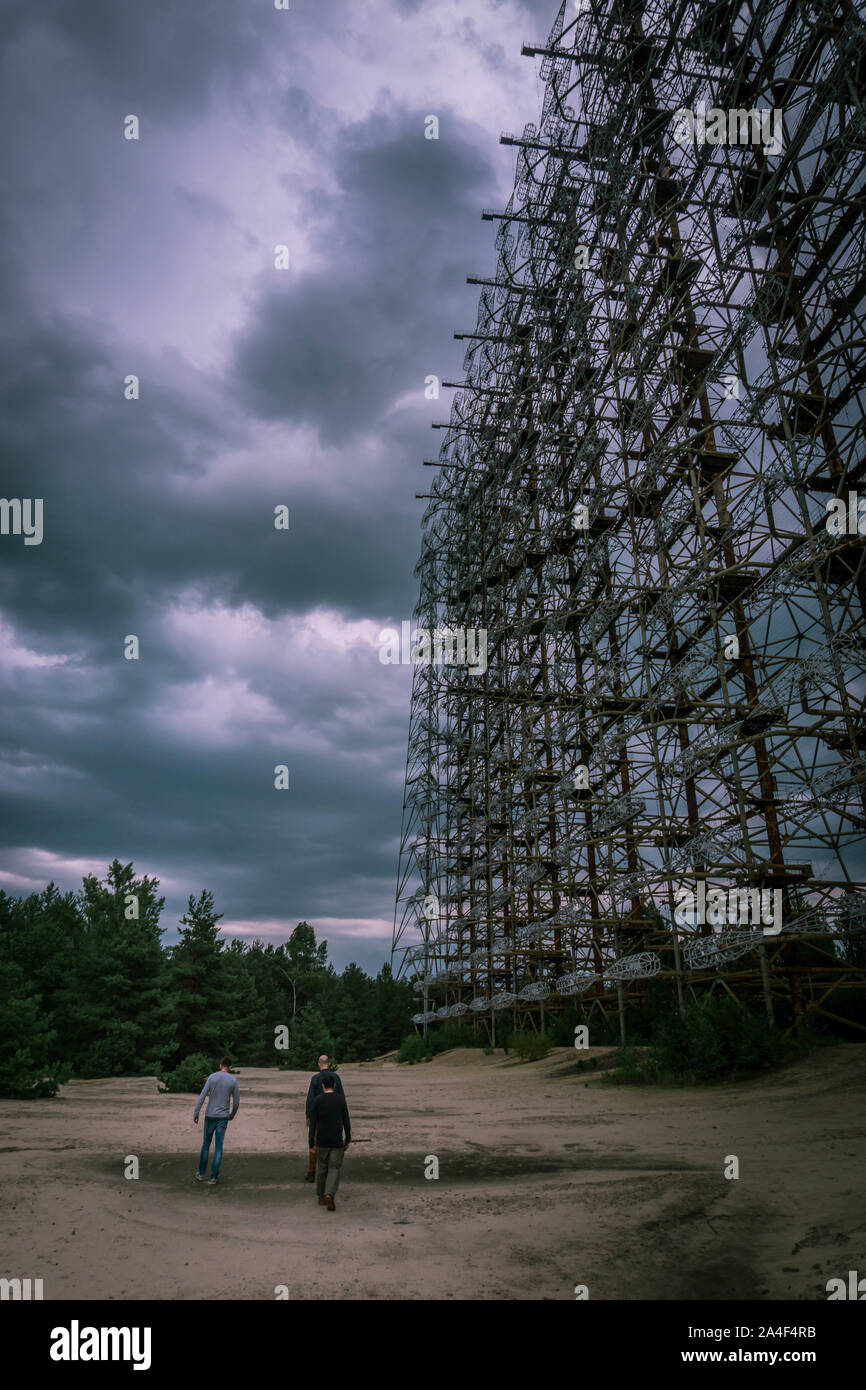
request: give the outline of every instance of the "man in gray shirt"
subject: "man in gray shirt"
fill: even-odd
[[[204,1122],[204,1134],[196,1180],[204,1182],[211,1142],[215,1135],[213,1163],[208,1185],[216,1185],[219,1178],[224,1137],[228,1122],[233,1119],[239,1106],[239,1089],[237,1080],[231,1073],[231,1061],[224,1056],[220,1063],[220,1070],[208,1076],[194,1109],[194,1123],[198,1123],[200,1109],[209,1095],[209,1100]]]

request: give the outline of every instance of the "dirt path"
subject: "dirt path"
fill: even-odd
[[[684,1091],[607,1087],[575,1070],[576,1053],[566,1048],[533,1065],[462,1050],[414,1067],[378,1062],[340,1068],[356,1136],[372,1140],[349,1151],[335,1215],[318,1207],[312,1186],[305,1184],[304,1075],[241,1068],[241,1111],[228,1130],[221,1186],[212,1189],[193,1181],[201,1130],[191,1123],[193,1098],[160,1096],[152,1079],[72,1081],[54,1101],[0,1102],[0,1210],[4,1234],[1,1276],[43,1278],[45,1299],[223,1298],[274,1299],[277,1285],[287,1285],[289,1298],[438,1299],[574,1299],[576,1285],[587,1285],[590,1299],[824,1298],[827,1278],[866,1268],[864,1097],[866,1093],[866,1047],[842,1044],[774,1075],[743,1083]],[[127,1154],[140,1158],[140,1179],[123,1177]],[[426,1156],[439,1158],[439,1180],[424,1178]],[[728,1155],[739,1158],[739,1179],[723,1177]]]

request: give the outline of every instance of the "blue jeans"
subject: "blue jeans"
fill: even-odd
[[[215,1137],[214,1152],[211,1174],[212,1179],[218,1179],[221,1163],[224,1138],[228,1122],[227,1118],[211,1118],[205,1115],[203,1141],[200,1153],[199,1164],[199,1176],[203,1177],[206,1171],[211,1140]]]

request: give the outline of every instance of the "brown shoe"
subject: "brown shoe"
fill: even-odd
[[[336,1210],[335,1205],[334,1198],[331,1194],[326,1194],[324,1201],[329,1212],[333,1212]]]
[[[319,1197],[318,1202],[319,1206],[323,1206],[323,1207],[327,1205],[327,1201],[325,1197]]]

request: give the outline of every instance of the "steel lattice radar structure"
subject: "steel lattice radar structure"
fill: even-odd
[[[418,978],[421,1026],[459,1016],[493,1032],[497,1016],[536,1026],[546,1010],[622,1010],[650,987],[680,1000],[720,985],[739,999],[753,995],[792,1027],[810,1010],[836,1017],[866,980],[864,861],[866,764],[864,760],[866,456],[863,407],[866,388],[866,23],[847,0],[760,0],[750,4],[583,0],[562,7],[546,44],[523,48],[539,65],[545,92],[540,122],[501,140],[516,150],[515,190],[506,208],[482,213],[498,225],[496,271],[482,280],[476,328],[465,333],[464,381],[457,382],[423,525],[416,627],[442,635],[443,660],[415,659],[393,953],[397,968]],[[470,633],[486,635],[486,662],[460,661]]]

